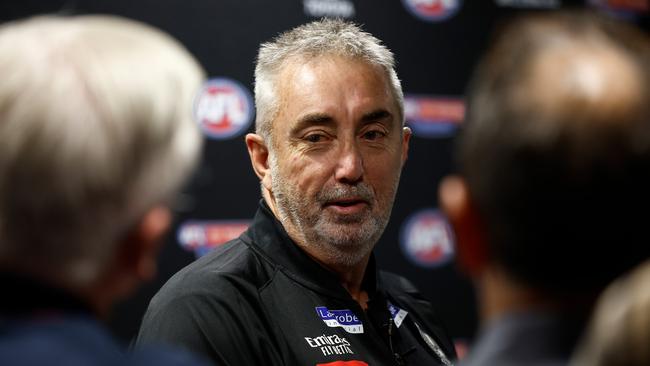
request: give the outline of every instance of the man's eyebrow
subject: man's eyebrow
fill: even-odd
[[[334,119],[330,115],[323,113],[310,113],[299,118],[294,126],[292,127],[290,132],[293,134],[306,128],[312,126],[316,125],[325,126],[331,126],[335,125]]]
[[[325,113],[315,112],[317,113],[310,113],[300,117],[291,129],[290,133],[295,134],[304,129],[311,126],[322,126],[331,127],[336,125],[333,117]],[[393,125],[393,115],[388,111],[384,109],[379,109],[366,114],[361,117],[361,120],[364,124],[379,121],[386,120],[389,127]]]
[[[389,125],[392,125],[393,119],[393,115],[388,111],[384,109],[379,109],[366,114],[361,118],[362,122],[372,122],[382,120],[387,120],[389,121]]]

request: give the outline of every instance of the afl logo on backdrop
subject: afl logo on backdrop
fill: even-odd
[[[251,124],[253,117],[253,103],[251,95],[249,91],[237,81],[225,78],[217,78],[206,81],[195,102],[195,116],[203,131],[208,137],[219,139],[226,139],[240,134],[246,130]]]
[[[404,97],[404,111],[405,117],[415,136],[432,138],[439,137],[447,137],[453,135],[465,117],[465,103],[460,97],[444,97],[406,94]]]
[[[631,0],[627,1],[617,0],[589,0],[588,4],[612,15],[627,19],[632,19],[646,13],[650,10],[650,1],[646,0]]]
[[[453,234],[449,225],[446,219],[438,210],[430,209],[425,209],[415,213],[408,217],[402,227],[400,235],[400,243],[403,251],[407,258],[416,264],[423,267],[436,267],[446,264],[453,258],[454,254]]]
[[[197,258],[203,256],[213,249],[224,244],[229,241],[236,238],[247,229],[250,223],[248,220],[229,220],[199,221],[191,220],[182,223],[178,229],[177,236],[178,242],[183,249],[193,252]]]
[[[425,21],[434,22],[442,21],[454,15],[461,7],[462,0],[402,0],[407,9],[415,16]]]

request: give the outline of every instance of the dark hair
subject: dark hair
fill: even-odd
[[[586,292],[599,289],[614,277],[647,257],[650,252],[650,215],[644,213],[650,208],[650,49],[647,36],[632,27],[588,13],[560,13],[517,20],[504,29],[477,68],[468,97],[468,117],[459,141],[460,170],[467,180],[470,192],[486,224],[491,256],[519,280],[528,285],[554,292]],[[594,100],[569,93],[556,93],[559,84],[565,82],[562,69],[566,64],[556,62],[554,72],[541,78],[538,69],[540,59],[557,48],[567,55],[575,54],[595,58],[607,54],[625,61],[627,72],[637,76],[628,88],[623,88],[632,98],[616,93]]]

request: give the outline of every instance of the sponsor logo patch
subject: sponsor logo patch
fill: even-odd
[[[248,220],[200,221],[190,220],[180,225],[177,234],[178,241],[182,248],[189,251],[194,252],[197,258],[206,254],[213,249],[237,237],[246,230],[250,223]]]
[[[318,366],[369,366],[366,362],[354,360],[350,360],[352,361],[338,361],[327,363],[322,363],[315,365]]]
[[[408,314],[408,312],[395,306],[389,302],[388,305],[388,309],[390,313],[395,325],[399,328]]]
[[[455,15],[462,5],[462,0],[402,0],[403,4],[411,14],[422,20],[429,22],[437,22],[445,20]]]
[[[327,335],[323,334],[323,335],[315,337],[304,337],[305,340],[311,348],[316,348],[320,349],[324,356],[340,355],[349,354],[354,354],[351,348],[350,342],[346,338],[335,335]]]
[[[420,266],[428,268],[437,267],[446,264],[451,261],[454,255],[454,237],[450,226],[445,217],[440,211],[432,209],[425,209],[414,213],[408,217],[402,227],[400,235],[400,242],[402,250],[408,259]]]
[[[328,327],[342,327],[347,333],[359,334],[364,332],[362,323],[354,313],[350,309],[334,310],[329,310],[327,307],[321,306],[315,308],[316,312],[318,315]]]
[[[405,95],[404,102],[405,117],[415,136],[422,137],[444,137],[452,135],[465,118],[465,104],[462,98],[454,97],[447,97],[420,95]]]
[[[194,110],[196,119],[205,135],[214,139],[227,139],[238,135],[244,132],[250,125],[253,119],[253,103],[251,94],[248,89],[235,80],[224,78],[216,78],[206,81],[194,103]]]

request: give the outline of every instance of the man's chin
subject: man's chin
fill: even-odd
[[[325,221],[327,222],[323,225],[340,227],[342,225],[350,227],[353,230],[362,230],[366,226],[367,226],[370,219],[371,213],[367,211],[362,211],[353,213],[345,214],[340,214],[342,213],[327,211],[326,209],[321,216],[320,221]]]
[[[376,237],[375,228],[371,230],[368,229],[367,225],[362,225],[358,223],[338,223],[324,228],[316,229],[324,242],[328,242],[332,245],[341,248],[352,248],[350,249],[366,246],[362,244],[371,241]]]
[[[343,251],[336,251],[336,253],[330,253],[330,256],[327,261],[327,265],[339,267],[348,267],[351,269],[356,266],[360,264],[366,258],[368,254],[366,251],[362,252],[359,250],[351,252]]]

